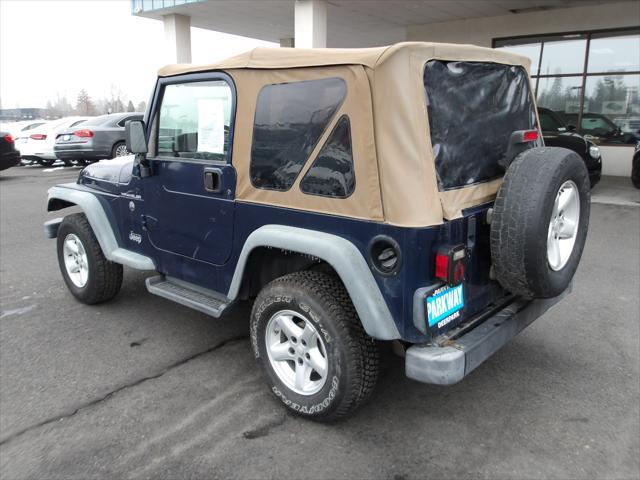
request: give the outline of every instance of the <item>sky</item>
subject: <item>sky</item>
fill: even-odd
[[[47,100],[54,100],[57,95],[66,96],[74,105],[79,90],[85,88],[93,99],[111,96],[111,85],[119,87],[126,98],[136,105],[141,101],[148,101],[159,67],[171,62],[164,51],[164,34],[162,21],[132,16],[130,0],[0,0],[0,100],[2,108],[31,107],[45,107]],[[276,46],[271,43],[192,27],[192,62],[197,63],[213,62],[245,51],[257,46]]]

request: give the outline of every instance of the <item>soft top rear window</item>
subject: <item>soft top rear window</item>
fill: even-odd
[[[528,77],[523,67],[491,63],[432,60],[426,63],[423,80],[426,92],[431,139],[440,189],[444,190],[462,187],[502,176],[505,170],[498,163],[505,156],[508,146],[512,131],[534,129],[536,122],[534,107],[529,88]]]

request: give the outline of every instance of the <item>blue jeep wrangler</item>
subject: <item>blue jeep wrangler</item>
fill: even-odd
[[[528,74],[528,58],[473,46],[405,42],[391,47],[364,49],[257,49],[214,65],[175,65],[162,68],[144,120],[127,123],[127,147],[134,155],[91,165],[82,170],[77,182],[49,189],[48,212],[76,206],[83,212],[46,222],[46,235],[56,239],[60,271],[70,291],[80,301],[92,305],[112,299],[121,287],[124,266],[159,272],[146,280],[152,293],[218,318],[241,299],[254,299],[250,331],[252,349],[272,392],[290,409],[311,419],[330,420],[350,414],[369,397],[377,381],[379,341],[391,341],[405,357],[407,376],[418,381],[446,385],[458,382],[569,292],[587,235],[590,201],[589,178],[582,159],[573,151],[543,146]]]

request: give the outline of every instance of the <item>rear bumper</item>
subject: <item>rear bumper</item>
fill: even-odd
[[[568,294],[572,290],[570,285],[563,293],[556,297],[550,299],[528,300],[517,299],[459,338],[447,342],[446,346],[426,345],[415,345],[406,350],[405,367],[407,377],[421,382],[442,385],[451,385],[460,381],[523,330]]]
[[[58,145],[54,146],[54,152],[57,158],[64,160],[97,160],[110,158],[112,152],[101,151],[90,145],[84,144],[72,144]]]

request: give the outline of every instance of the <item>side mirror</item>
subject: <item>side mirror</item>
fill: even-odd
[[[131,120],[125,123],[125,138],[127,150],[135,154],[146,154],[148,151],[145,133],[145,125],[143,121],[139,120]]]
[[[576,126],[571,124],[567,124],[566,126],[566,130],[572,132],[576,130]]]

